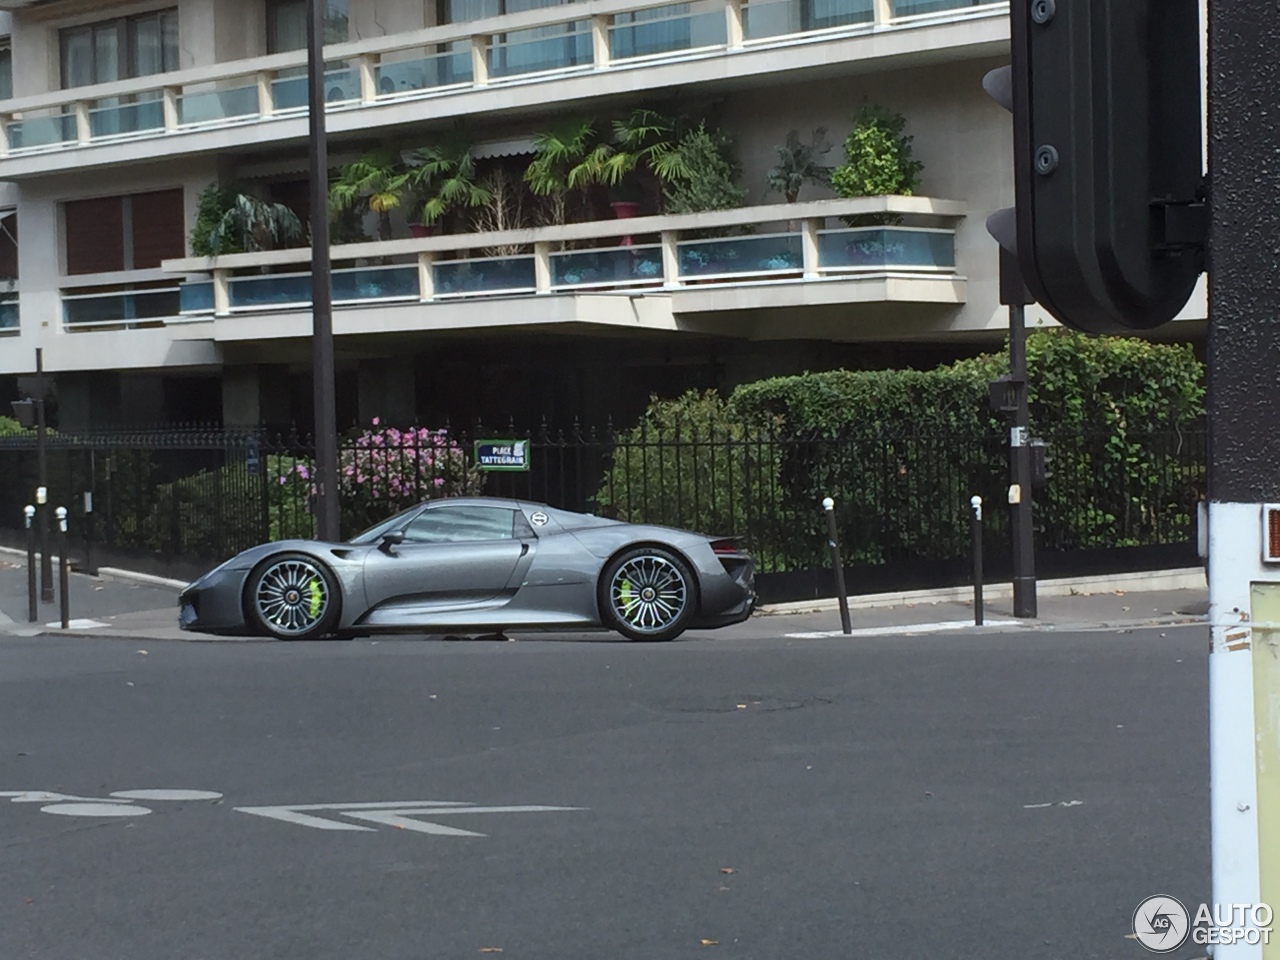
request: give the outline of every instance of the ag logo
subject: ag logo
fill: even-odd
[[[1150,952],[1161,954],[1171,953],[1181,947],[1188,937],[1190,925],[1190,917],[1187,910],[1177,899],[1166,895],[1158,895],[1147,898],[1138,905],[1133,917],[1133,932],[1138,942]]]

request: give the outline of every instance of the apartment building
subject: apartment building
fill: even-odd
[[[1008,57],[1008,4],[952,0],[580,0],[329,0],[326,42],[329,152],[335,171],[379,144],[407,150],[463,130],[478,169],[519,171],[534,154],[534,136],[569,117],[607,118],[643,105],[674,104],[704,111],[734,142],[746,197],[738,208],[684,215],[639,208],[637,218],[477,224],[433,233],[409,227],[404,208],[357,224],[368,237],[336,236],[333,254],[339,420],[632,416],[649,395],[828,367],[932,362],[997,346],[1008,323],[997,297],[997,254],[983,221],[1012,198],[1009,117],[981,92],[982,74]],[[190,419],[307,424],[310,413],[309,250],[302,246],[200,257],[190,247],[203,190],[232,183],[308,218],[304,0],[0,0],[0,324],[0,375],[10,384],[34,369],[36,348],[56,382],[59,423],[78,428]],[[855,110],[867,102],[904,115],[922,173],[913,197],[838,198],[826,187],[806,185],[794,205],[766,189],[766,175],[789,131],[828,130],[835,165]],[[1200,337],[1206,306],[1201,289],[1166,336]],[[849,227],[850,218],[889,214],[899,223]]]

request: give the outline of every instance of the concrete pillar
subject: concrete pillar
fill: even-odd
[[[257,365],[225,367],[222,376],[222,419],[225,427],[250,427],[259,426],[262,409],[259,388],[259,373]]]
[[[156,374],[124,374],[119,377],[119,403],[123,426],[149,426],[161,423],[170,419],[166,406],[163,376]]]
[[[57,400],[57,428],[64,431],[89,431],[114,428],[122,425],[120,375],[112,372],[64,373],[56,376],[55,385]]]
[[[287,366],[245,364],[224,367],[222,374],[222,419],[225,427],[254,427],[264,425],[286,427],[291,423],[293,406],[289,374]]]

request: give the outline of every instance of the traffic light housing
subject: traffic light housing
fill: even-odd
[[[1011,0],[1011,66],[990,72],[982,83],[989,94],[1014,114],[1015,207],[992,215],[987,229],[1016,259],[1029,294],[1062,324],[1091,333],[1113,333],[1153,329],[1173,319],[1190,297],[1204,268],[1207,214],[1203,189],[1199,0]]]

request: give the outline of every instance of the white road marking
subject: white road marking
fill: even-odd
[[[68,629],[91,629],[108,627],[111,624],[91,619],[70,619],[68,622]],[[61,621],[56,621],[44,625],[48,628],[61,629]]]
[[[1042,809],[1056,806],[1061,807],[1071,807],[1083,805],[1085,801],[1079,800],[1064,801],[1030,804],[1024,804],[1024,809]]]
[[[42,807],[40,812],[59,815],[85,817],[109,817],[140,816],[152,813],[149,808],[134,805],[127,803],[88,803],[61,803]]]
[[[403,829],[437,835],[454,836],[484,837],[486,834],[478,833],[431,822],[415,820],[411,818],[413,814],[426,814],[427,810],[388,810],[384,811],[352,811],[345,813],[346,816]]]
[[[848,635],[839,630],[784,634],[785,638],[796,639],[816,639],[835,638],[845,636],[853,637],[868,636],[888,636],[938,632],[954,630],[975,629],[975,625],[972,620],[853,629]],[[1021,622],[1014,620],[987,620],[982,627],[999,627],[1018,626]]]
[[[478,806],[461,802],[429,801],[397,801],[393,802],[379,802],[240,807],[234,809],[241,812],[324,830],[369,831],[373,828],[312,815],[311,812],[325,811],[342,816],[424,833],[446,836],[487,836],[482,834],[414,818],[428,816],[434,819],[444,815],[575,811],[587,808],[534,805],[502,806]]]
[[[195,790],[149,789],[122,791],[110,793],[111,798],[130,800],[169,801],[190,801],[213,800],[221,799],[223,795],[218,792]]]
[[[69,801],[74,802],[111,802],[102,798],[84,797],[45,791],[27,791],[23,792],[0,794],[0,796],[9,796],[13,803],[48,803]]]

